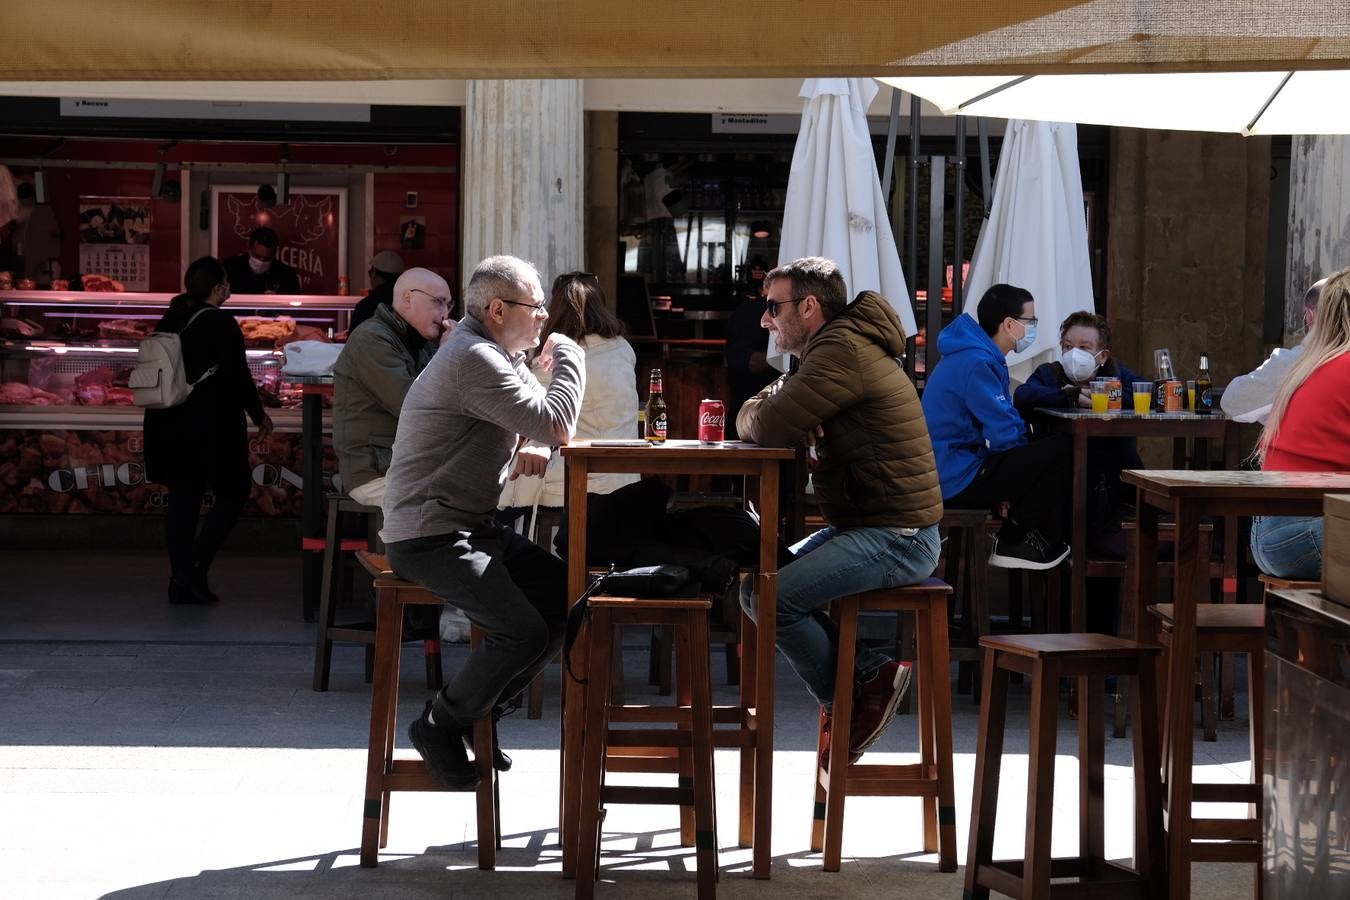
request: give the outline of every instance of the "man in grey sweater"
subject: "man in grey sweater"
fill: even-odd
[[[565,563],[513,531],[495,523],[493,516],[505,480],[525,475],[542,475],[553,447],[572,438],[585,386],[584,354],[577,344],[559,333],[552,334],[538,357],[553,375],[547,390],[529,373],[524,352],[536,346],[547,315],[539,275],[530,264],[511,256],[484,259],[474,271],[465,293],[466,317],[406,393],[387,477],[382,535],[394,573],[427,588],[463,613],[489,635],[410,728],[410,738],[432,773],[451,789],[472,788],[479,779],[465,749],[474,722],[518,694],[560,649],[567,607]]]

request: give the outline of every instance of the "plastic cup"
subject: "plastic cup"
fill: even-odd
[[[1152,398],[1152,382],[1133,382],[1133,396],[1134,412],[1140,415],[1147,414],[1150,410]]]
[[[1187,410],[1192,412],[1196,410],[1195,399],[1195,380],[1186,380],[1187,402]]]
[[[1109,399],[1107,383],[1103,380],[1094,380],[1091,385],[1091,408],[1094,413],[1105,413],[1108,409]]]

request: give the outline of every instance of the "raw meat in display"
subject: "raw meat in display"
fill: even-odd
[[[22,405],[41,406],[64,405],[64,400],[58,395],[32,387],[20,382],[5,382],[0,384],[0,404],[7,405]]]
[[[42,326],[29,320],[14,318],[1,318],[0,323],[0,332],[10,336],[28,338],[39,337],[43,332]]]
[[[105,405],[130,406],[134,405],[134,391],[127,387],[110,386],[106,390]]]
[[[93,292],[125,292],[125,286],[120,281],[104,275],[96,274],[85,274],[80,276],[84,291]]]
[[[153,323],[149,320],[125,319],[113,319],[100,322],[98,326],[99,334],[101,338],[113,340],[142,340],[153,332]]]
[[[114,370],[109,366],[102,366],[76,376],[74,382],[77,389],[92,386],[106,387],[111,385],[114,374]]]

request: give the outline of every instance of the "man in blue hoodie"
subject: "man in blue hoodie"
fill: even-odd
[[[961,314],[938,335],[938,347],[942,358],[929,380],[922,398],[941,483],[945,507],[998,510],[1006,502],[1008,510],[988,562],[1004,568],[1048,569],[1060,564],[1070,551],[1064,539],[1071,484],[1071,443],[1061,434],[1029,443],[1025,423],[1012,402],[1006,354],[1024,350],[1034,342],[1037,323],[1033,297],[1026,289],[998,283],[989,288],[979,302],[976,318]]]

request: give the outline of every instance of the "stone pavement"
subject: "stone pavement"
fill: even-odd
[[[338,646],[331,691],[311,692],[312,627],[298,621],[298,568],[293,555],[230,555],[221,560],[217,589],[226,600],[215,609],[170,607],[163,601],[164,563],[156,554],[1,553],[6,578],[0,600],[0,898],[26,898],[517,897],[571,897],[574,883],[561,879],[557,844],[558,670],[551,668],[544,719],[507,718],[500,733],[516,765],[502,780],[504,850],[495,874],[477,871],[471,794],[395,795],[389,845],[377,870],[362,870],[357,863],[369,704],[358,647]],[[961,897],[961,875],[937,874],[935,857],[922,853],[917,800],[851,798],[846,819],[843,871],[826,875],[808,846],[816,711],[791,672],[780,663],[775,768],[773,878],[765,883],[748,878],[749,852],[729,845],[735,834],[723,830],[719,894],[730,897]],[[603,845],[601,897],[694,897],[692,850],[679,847],[676,811],[659,807],[611,807]],[[1020,857],[1025,799],[1027,688],[1014,686],[995,853]],[[1131,855],[1129,742],[1107,739],[1107,855]],[[1057,855],[1075,852],[1077,831],[1076,740],[1071,722],[1061,722],[1053,844]],[[957,696],[955,730],[959,858],[964,863],[978,712],[967,696]],[[1207,779],[1247,779],[1246,722],[1221,722],[1219,742],[1196,746]],[[1250,867],[1197,866],[1195,897],[1219,899],[1251,896]],[[918,741],[915,718],[901,717],[870,756],[905,762]],[[402,723],[420,711],[424,696],[420,653],[404,653]],[[625,651],[631,694],[647,694],[645,640],[633,632]],[[735,809],[737,757],[718,751],[718,806]],[[451,672],[462,649],[448,649],[445,664]],[[722,678],[721,654],[714,654],[714,678]]]

